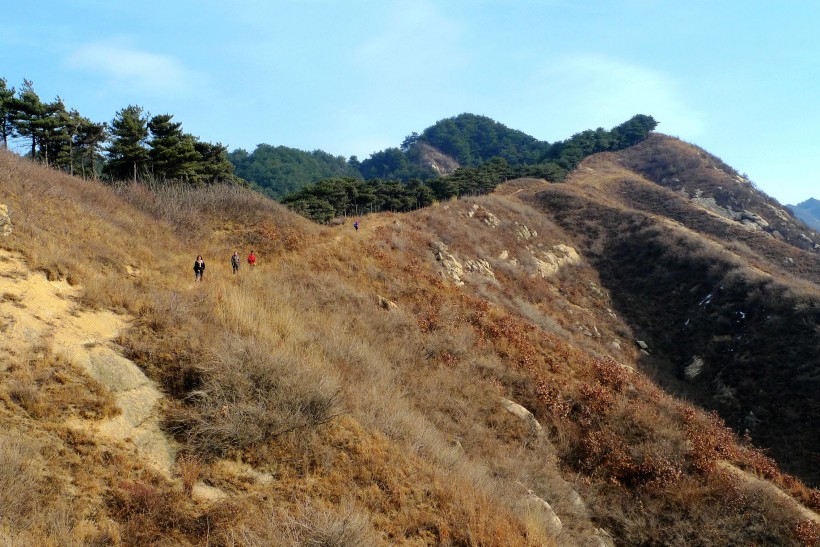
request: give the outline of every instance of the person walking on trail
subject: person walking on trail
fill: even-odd
[[[240,266],[240,258],[238,252],[239,251],[235,251],[231,257],[231,263],[233,274],[237,274]]]
[[[257,257],[255,255],[253,250],[251,250],[251,251],[247,258],[248,264],[252,269],[255,266]]]
[[[198,255],[195,262],[193,267],[195,274],[195,281],[200,282],[202,281],[203,274],[205,269],[205,263],[203,259],[202,255]]]

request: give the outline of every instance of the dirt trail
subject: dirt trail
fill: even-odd
[[[772,495],[781,500],[804,519],[813,521],[820,525],[820,515],[804,506],[788,494],[772,483],[764,479],[759,478],[752,474],[745,471],[726,461],[720,461],[717,466],[734,475],[747,484],[760,489]]]
[[[7,367],[9,361],[25,359],[35,347],[47,345],[56,353],[85,370],[88,375],[110,390],[120,412],[118,416],[98,421],[72,420],[68,426],[92,431],[101,442],[116,441],[131,445],[141,458],[151,463],[162,472],[169,473],[174,460],[175,451],[173,445],[160,430],[157,404],[163,395],[134,363],[118,354],[110,342],[126,324],[127,318],[106,310],[96,311],[84,309],[75,301],[80,291],[64,281],[48,281],[43,274],[31,271],[21,256],[0,250],[0,368]]]

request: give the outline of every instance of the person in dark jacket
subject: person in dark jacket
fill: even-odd
[[[237,274],[240,266],[240,257],[238,253],[238,251],[235,251],[231,257],[231,263],[233,274]]]
[[[198,281],[202,281],[202,277],[205,269],[205,264],[202,255],[198,255],[194,264],[195,280]]]

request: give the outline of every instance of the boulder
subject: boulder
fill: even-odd
[[[556,514],[549,503],[530,490],[524,499],[524,503],[531,513],[537,516],[542,522],[545,529],[553,536],[559,535],[563,527],[561,520]]]
[[[684,375],[686,379],[691,381],[697,378],[700,374],[705,364],[705,362],[702,357],[698,356],[694,356],[691,362],[684,370]]]
[[[543,429],[541,425],[530,411],[521,405],[510,400],[502,398],[501,402],[505,409],[510,413],[529,423],[533,430],[538,434],[542,433]]]
[[[449,251],[447,245],[441,242],[435,242],[431,244],[434,251],[436,260],[440,262],[444,270],[444,273],[453,279],[456,285],[464,285],[462,278],[464,274],[464,267]]]
[[[563,266],[573,264],[580,262],[580,256],[574,248],[563,244],[557,244],[552,247],[550,251],[533,251],[533,256],[538,274],[543,278],[553,275]]]

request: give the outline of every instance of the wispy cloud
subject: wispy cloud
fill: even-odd
[[[397,83],[426,81],[431,78],[446,73],[464,60],[457,46],[461,34],[459,24],[446,16],[432,2],[415,2],[411,4],[396,2],[385,6],[386,20],[378,32],[360,44],[354,53],[354,59],[361,69],[379,76],[375,80],[390,79]]]
[[[568,55],[550,61],[549,65],[534,77],[535,83],[534,88],[543,93],[546,100],[559,103],[561,119],[571,120],[575,127],[589,125],[599,125],[607,128],[621,122],[638,113],[653,115],[660,123],[659,131],[687,138],[696,137],[704,129],[705,115],[685,101],[682,92],[684,84],[662,71],[633,63],[600,55]]]
[[[66,60],[66,65],[70,68],[98,73],[112,83],[145,93],[164,95],[170,94],[174,95],[181,94],[196,87],[203,77],[196,72],[187,68],[172,56],[143,51],[119,43],[107,42],[96,42],[83,45],[74,51]]]

